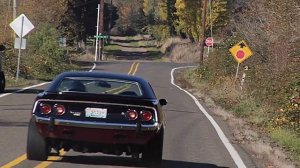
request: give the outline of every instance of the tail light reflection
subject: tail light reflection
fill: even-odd
[[[138,114],[136,110],[130,110],[130,108],[127,112],[127,116],[129,120],[136,120],[138,118]]]
[[[65,112],[65,107],[63,105],[59,104],[55,104],[54,106],[55,112],[56,110],[56,115],[63,115]]]
[[[143,121],[148,121],[152,120],[153,117],[151,112],[147,111],[141,111],[141,113],[140,114]]]
[[[50,105],[45,103],[41,103],[40,105],[40,109],[42,114],[47,114],[51,113],[52,108],[51,107]]]

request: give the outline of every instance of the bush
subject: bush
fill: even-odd
[[[155,25],[150,27],[150,32],[153,37],[159,41],[162,41],[166,39],[170,36],[170,34],[168,26],[164,25]]]
[[[70,58],[66,54],[65,50],[59,46],[58,40],[60,36],[58,32],[55,28],[48,24],[43,24],[38,27],[36,32],[29,38],[29,48],[28,52],[24,55],[24,61],[25,67],[24,74],[26,78],[43,79],[52,79],[56,75],[63,71],[70,70],[76,67],[70,64]]]
[[[5,75],[14,76],[16,73],[17,66],[17,62],[18,56],[17,58],[17,53],[16,51],[15,53],[13,48],[8,48],[8,46],[6,46],[7,48],[4,53],[3,56],[3,60],[2,58],[3,64],[2,62],[3,68],[3,72],[4,70]]]

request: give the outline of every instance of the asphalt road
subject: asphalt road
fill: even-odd
[[[140,62],[135,75],[141,76],[148,80],[152,85],[158,97],[167,99],[169,103],[165,108],[167,121],[167,127],[165,133],[163,160],[162,167],[171,168],[212,168],[227,167],[234,168],[242,165],[236,162],[236,157],[229,153],[212,124],[195,103],[193,99],[187,94],[171,84],[171,69],[186,65],[180,64],[153,62]],[[145,167],[141,161],[126,157],[116,157],[99,153],[95,154],[88,154],[78,153],[71,151],[66,153],[62,156],[56,157],[50,157],[48,162],[28,161],[25,156],[26,148],[27,128],[31,110],[36,93],[40,90],[45,88],[47,84],[41,86],[29,89],[22,92],[14,93],[15,89],[8,89],[6,93],[13,93],[9,95],[0,95],[0,167],[11,167],[13,166],[23,168],[39,167],[62,168],[73,168],[86,167],[91,168],[96,167],[111,168],[118,167],[122,168],[127,167]],[[247,167],[255,167],[250,157],[238,144],[234,144],[234,140],[229,130],[224,122],[207,110],[213,117],[229,140],[228,144],[232,144],[238,155],[242,159],[242,163]],[[98,63],[93,71],[111,71],[115,72],[128,73],[133,62],[108,62]],[[93,62],[83,64],[83,70],[90,70],[93,66]]]

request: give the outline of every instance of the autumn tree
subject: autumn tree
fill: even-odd
[[[201,30],[201,14],[203,9],[202,5],[201,0],[176,0],[175,6],[177,11],[176,14],[178,17],[178,19],[176,23],[176,31],[179,32],[181,31],[185,33],[188,37],[194,41],[199,41]],[[211,19],[210,20],[210,15],[207,16],[207,20],[206,24],[207,30],[211,24],[215,27],[218,27],[225,26],[228,20],[227,19],[227,8],[228,10],[227,1],[225,0],[216,0],[212,1],[212,11],[213,11]]]
[[[193,41],[199,41],[199,37],[201,32],[201,15],[202,11],[201,0],[156,0],[152,1],[148,0],[144,0],[143,7],[145,15],[150,18],[154,18],[155,22],[148,22],[153,25],[151,27],[151,32],[156,38],[163,39],[172,36],[176,34],[185,36],[189,38]],[[212,11],[213,11],[211,19],[209,14],[207,17],[207,27],[212,24],[216,28],[218,28],[226,25],[228,21],[227,12],[228,7],[226,0],[213,0],[212,3]]]

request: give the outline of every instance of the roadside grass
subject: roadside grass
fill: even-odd
[[[43,82],[45,81],[37,80],[33,80],[25,79],[21,77],[17,80],[19,81],[16,81],[16,78],[11,76],[6,76],[6,88],[13,87],[19,87],[26,86],[35,85]]]
[[[292,127],[283,127],[288,129],[280,129],[281,127],[274,121],[279,120],[283,124],[292,124],[291,119],[297,120],[297,114],[291,110],[297,111],[297,107],[288,106],[284,108],[284,112],[278,115],[277,111],[285,104],[291,104],[288,99],[291,95],[288,91],[297,88],[297,82],[293,84],[293,80],[289,83],[284,81],[286,83],[280,82],[283,77],[274,79],[267,76],[262,76],[264,72],[261,69],[251,70],[248,75],[243,90],[240,89],[240,78],[236,82],[234,77],[235,71],[234,63],[223,48],[220,49],[216,48],[213,54],[208,58],[205,58],[205,62],[204,66],[200,66],[196,69],[192,70],[182,70],[179,74],[181,79],[180,83],[184,83],[186,87],[192,88],[209,97],[218,105],[240,118],[246,119],[249,124],[254,126],[253,129],[258,129],[263,132],[278,143],[283,148],[290,152],[297,165],[300,165],[300,142],[299,131],[290,129]],[[170,51],[176,62],[181,62],[180,54],[184,53],[184,55],[195,55],[194,50],[184,49],[180,43],[181,52],[174,52],[179,47],[173,46],[173,50]],[[291,79],[295,78],[291,72],[288,77],[285,75],[286,78]],[[287,116],[289,114],[294,114],[295,117]],[[290,88],[282,86],[289,86],[294,86]],[[288,113],[289,110],[294,113]],[[298,122],[300,123],[298,116]]]
[[[236,116],[241,117],[249,117],[255,115],[255,112],[258,111],[259,108],[258,108],[256,103],[255,100],[251,99],[241,99],[243,100],[239,101],[236,105],[231,108],[232,111]]]
[[[283,146],[283,148],[287,148],[292,154],[296,161],[297,159],[299,165],[300,163],[300,138],[295,135],[294,133],[284,129],[276,128],[278,129],[273,129],[270,134],[271,134],[271,137],[276,140],[279,144]]]
[[[34,85],[45,82],[51,81],[55,76],[64,71],[78,70],[81,66],[76,64],[77,61],[79,57],[79,55],[81,55],[78,51],[70,50],[69,55],[70,59],[62,63],[57,65],[57,72],[55,73],[49,73],[42,71],[44,72],[38,71],[39,75],[33,76],[31,71],[21,71],[22,69],[20,70],[20,74],[17,82],[16,80],[16,76],[14,73],[15,69],[8,69],[8,65],[4,66],[5,78],[6,89],[16,87],[24,87]]]
[[[121,47],[119,45],[115,44],[111,44],[104,46],[104,51],[120,51],[121,49]]]
[[[126,40],[131,41],[135,40],[139,40],[141,38],[137,36],[126,36]]]
[[[279,144],[285,149],[290,152],[296,164],[300,165],[300,137],[296,133],[283,129],[279,129],[273,125],[270,121],[274,114],[272,112],[275,108],[256,99],[252,97],[248,97],[240,90],[234,87],[234,81],[230,82],[230,79],[223,79],[217,80],[220,82],[212,82],[209,80],[201,79],[199,75],[196,70],[183,70],[177,75],[181,76],[179,82],[184,86],[182,87],[194,88],[203,94],[213,99],[216,104],[231,112],[238,117],[247,119],[247,122],[252,125],[253,123],[258,129],[262,130]]]
[[[159,61],[164,61],[164,58],[162,58],[162,54],[160,50],[159,46],[156,40],[141,39],[140,41],[131,43],[131,46],[136,47],[141,47],[146,49],[146,52],[149,52],[151,56],[157,58],[154,60]]]
[[[131,47],[137,47],[146,48],[148,52],[149,51],[155,51],[159,52],[160,50],[158,43],[156,40],[147,39],[139,36],[135,37],[137,36],[129,36],[128,35],[127,40],[131,41],[130,40],[134,42],[130,42],[129,45]]]

